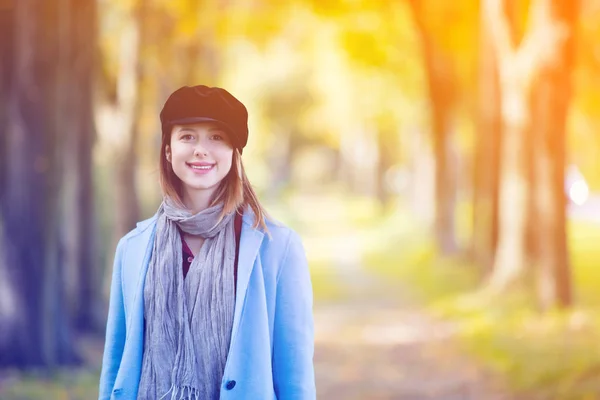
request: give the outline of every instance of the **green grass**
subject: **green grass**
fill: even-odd
[[[576,290],[575,294],[577,302],[587,307],[600,308],[600,224],[584,223],[579,223],[570,225],[570,233],[571,258],[573,269],[573,280]]]
[[[314,302],[319,303],[333,302],[343,300],[347,295],[347,291],[343,286],[339,284],[339,278],[333,269],[316,262],[309,262],[310,266],[311,281],[312,285]]]
[[[457,322],[460,327],[459,337],[464,348],[483,365],[503,377],[515,392],[523,394],[529,399],[587,400],[600,397],[600,293],[600,225],[587,223],[573,223],[569,227],[573,282],[576,305],[569,311],[556,310],[541,314],[536,310],[533,295],[528,291],[517,289],[501,297],[491,297],[479,290],[478,269],[459,257],[439,259],[429,238],[415,226],[404,229],[411,234],[402,234],[395,238],[397,244],[382,251],[376,251],[366,257],[365,262],[370,269],[390,279],[394,279],[408,287],[413,297],[439,316]]]
[[[10,376],[2,378],[8,383],[8,388],[0,392],[2,400],[21,400],[36,399],[59,400],[86,400],[97,398],[98,394],[98,385],[99,371],[84,369],[61,369],[55,373],[20,372],[16,372]]]

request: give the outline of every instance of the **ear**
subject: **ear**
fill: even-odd
[[[171,150],[169,145],[166,145],[165,148],[165,155],[168,162],[171,162]]]

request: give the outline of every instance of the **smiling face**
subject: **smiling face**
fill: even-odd
[[[228,134],[218,124],[211,122],[201,122],[196,124],[184,125],[176,125],[172,128],[170,144],[166,146],[165,152],[175,174],[181,180],[184,198],[201,196],[206,199],[210,198],[220,183],[228,174],[232,165],[233,148]]]

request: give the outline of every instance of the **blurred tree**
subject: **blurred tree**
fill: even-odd
[[[117,59],[115,69],[104,68],[99,87],[101,102],[96,108],[96,125],[100,136],[111,148],[114,161],[113,172],[115,202],[114,209],[115,218],[113,239],[114,243],[132,229],[140,218],[140,210],[136,180],[137,156],[137,145],[142,104],[140,93],[140,82],[143,78],[143,68],[139,58],[146,39],[146,22],[147,0],[137,0],[125,13],[123,31],[119,41],[117,55],[106,55],[108,59]]]
[[[482,14],[479,21],[478,84],[477,108],[476,112],[477,126],[475,142],[473,175],[474,179],[473,188],[473,219],[472,254],[475,262],[491,271],[493,264],[497,241],[498,227],[498,201],[499,161],[501,142],[500,97],[498,77],[495,54],[491,40],[488,24]],[[486,10],[481,8],[481,13]]]
[[[388,173],[390,169],[397,162],[398,158],[397,154],[400,146],[398,135],[395,129],[384,122],[380,122],[377,132],[377,143],[378,149],[376,193],[378,201],[382,207],[386,207],[392,205],[392,191],[389,186],[389,177]]]
[[[569,162],[578,165],[593,193],[600,189],[600,134],[600,85],[600,45],[598,39],[600,35],[600,2],[593,0],[584,0],[579,2],[581,9],[578,18],[576,49],[575,53],[576,57],[573,74],[574,91],[573,96],[573,111],[570,115],[569,122],[569,146],[572,150],[568,156]]]
[[[423,82],[422,63],[419,59],[419,46],[415,44],[411,13],[405,2],[363,1],[352,2],[338,1],[334,2],[312,2],[313,10],[323,18],[315,46],[322,49],[322,53],[315,58],[314,81],[318,81],[314,115],[327,116],[319,121],[322,126],[327,124],[328,130],[339,135],[332,141],[338,150],[337,165],[338,179],[354,193],[375,198],[385,205],[391,194],[388,180],[390,168],[406,158],[423,158],[423,153],[415,154],[401,147],[400,143],[404,140],[408,143],[415,130],[407,128],[416,126],[423,112],[421,99]],[[411,181],[416,188],[410,193],[421,193],[417,188],[430,186],[431,179],[418,179],[413,173]],[[423,146],[424,151],[429,158],[428,146]],[[333,36],[333,48],[327,47]]]
[[[10,99],[10,92],[13,67],[12,63],[7,61],[12,56],[14,36],[14,28],[13,24],[14,14],[13,3],[2,2],[0,5],[0,132],[6,132],[9,113],[8,112],[8,106]],[[8,138],[8,134],[0,134],[0,163],[0,188],[6,187],[6,171],[5,156],[7,154]],[[0,202],[4,193],[0,191]],[[0,219],[0,225],[3,224]],[[0,211],[0,218],[2,214]]]
[[[453,153],[452,136],[455,126],[455,118],[457,95],[457,80],[455,76],[453,61],[450,55],[436,42],[435,38],[431,33],[431,27],[427,26],[423,2],[415,0],[409,2],[413,11],[416,28],[421,41],[423,61],[426,72],[429,93],[435,163],[435,231],[438,247],[442,254],[453,254],[457,249],[455,214],[457,187],[457,167]]]
[[[563,68],[562,64],[552,67],[558,62],[557,51],[566,55],[567,51],[562,49],[571,29],[561,21],[565,16],[559,16],[556,11],[560,10],[561,0],[532,0],[528,13],[527,26],[521,39],[519,32],[519,19],[507,17],[508,2],[501,0],[487,0],[483,2],[485,23],[489,26],[495,50],[501,90],[501,108],[503,135],[501,154],[501,170],[499,192],[499,230],[498,245],[493,273],[490,280],[491,288],[497,291],[503,290],[520,279],[525,271],[527,261],[527,229],[529,196],[531,195],[527,169],[527,141],[532,131],[532,118],[535,114],[530,101],[536,81],[546,68]],[[549,168],[535,168],[535,182],[540,179],[539,172],[548,173],[548,177],[554,184],[543,183],[544,198],[554,198],[552,194],[563,175],[555,169],[549,172],[550,161],[536,161],[536,167],[539,162]],[[564,166],[564,156],[559,148],[562,142],[559,137],[552,147],[554,154]],[[556,238],[565,235],[564,225],[555,219],[556,229],[551,229]],[[557,202],[551,209],[559,220],[565,210],[559,211]],[[537,156],[541,143],[536,142],[534,152]],[[564,130],[564,121],[559,118],[556,122]],[[560,88],[565,87],[561,77]]]
[[[93,27],[93,13],[73,14],[67,1],[50,1],[42,3],[26,0],[14,3],[2,12],[2,81],[0,98],[7,110],[2,121],[3,141],[0,165],[2,188],[0,201],[3,256],[0,262],[0,275],[3,279],[4,289],[0,298],[0,366],[51,366],[79,361],[73,343],[72,320],[65,293],[65,236],[61,230],[65,189],[71,176],[64,171],[65,166],[82,166],[79,162],[63,163],[63,158],[76,157],[77,152],[89,153],[91,131],[82,128],[86,122],[76,123],[64,109],[69,104],[71,90],[83,90],[81,110],[85,114],[89,98],[84,98],[90,77],[76,77],[76,83],[84,83],[83,88],[73,85],[61,69],[68,64],[70,51],[81,50],[64,31],[77,18],[89,18],[81,22]],[[81,225],[86,226],[80,219],[88,217],[85,204],[76,210],[70,210]],[[74,129],[73,135],[82,134],[89,137],[78,140],[62,129]],[[89,1],[81,7],[93,7],[95,2]],[[92,249],[94,244],[81,242]],[[78,231],[84,233],[85,227]]]
[[[500,0],[486,0],[482,5],[485,24],[489,26],[497,62],[501,87],[501,108],[503,135],[501,154],[501,162],[499,196],[499,233],[498,244],[491,284],[495,289],[500,290],[518,280],[525,269],[527,252],[526,247],[526,239],[528,194],[525,141],[529,132],[530,120],[529,98],[534,72],[531,68],[530,60],[536,58],[532,48],[524,48],[526,42],[533,48],[536,31],[527,32],[528,38],[522,41],[520,47],[514,48],[520,41],[516,33],[516,21],[507,14],[508,2]]]
[[[65,238],[64,247],[65,291],[74,325],[80,331],[103,331],[103,319],[100,315],[101,293],[95,283],[99,280],[98,264],[96,260],[96,230],[93,205],[94,193],[92,171],[92,148],[95,137],[93,114],[92,93],[97,61],[96,32],[96,2],[92,0],[69,0],[63,2],[59,17],[59,31],[58,64],[57,123],[62,139],[62,192],[61,236]]]
[[[556,43],[542,64],[534,88],[532,126],[533,136],[536,144],[533,169],[535,178],[534,183],[535,227],[538,294],[541,307],[547,309],[555,305],[568,306],[572,302],[570,265],[567,245],[565,177],[566,157],[566,135],[567,117],[572,96],[571,73],[574,64],[575,28],[579,8],[578,1],[562,1],[554,0],[538,10],[541,19],[558,31]]]
[[[279,197],[285,189],[291,185],[292,166],[297,154],[301,151],[306,140],[299,129],[299,121],[311,100],[310,94],[305,87],[298,87],[291,82],[286,86],[280,85],[278,89],[269,90],[264,93],[264,101],[265,114],[270,120],[276,139],[269,154],[269,160],[273,168],[272,178],[266,192],[268,196],[275,198]]]

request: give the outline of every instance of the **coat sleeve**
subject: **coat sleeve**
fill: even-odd
[[[111,396],[118,370],[120,365],[123,352],[126,334],[125,314],[122,287],[121,279],[122,259],[125,246],[125,237],[118,242],[115,255],[110,292],[109,308],[108,313],[102,367],[99,386],[99,400],[109,400]]]
[[[305,253],[302,243],[298,235],[291,231],[278,276],[273,337],[273,376],[275,392],[278,400],[301,399],[316,399],[316,393],[313,360],[314,348],[314,327],[312,310],[313,298],[311,280]]]

